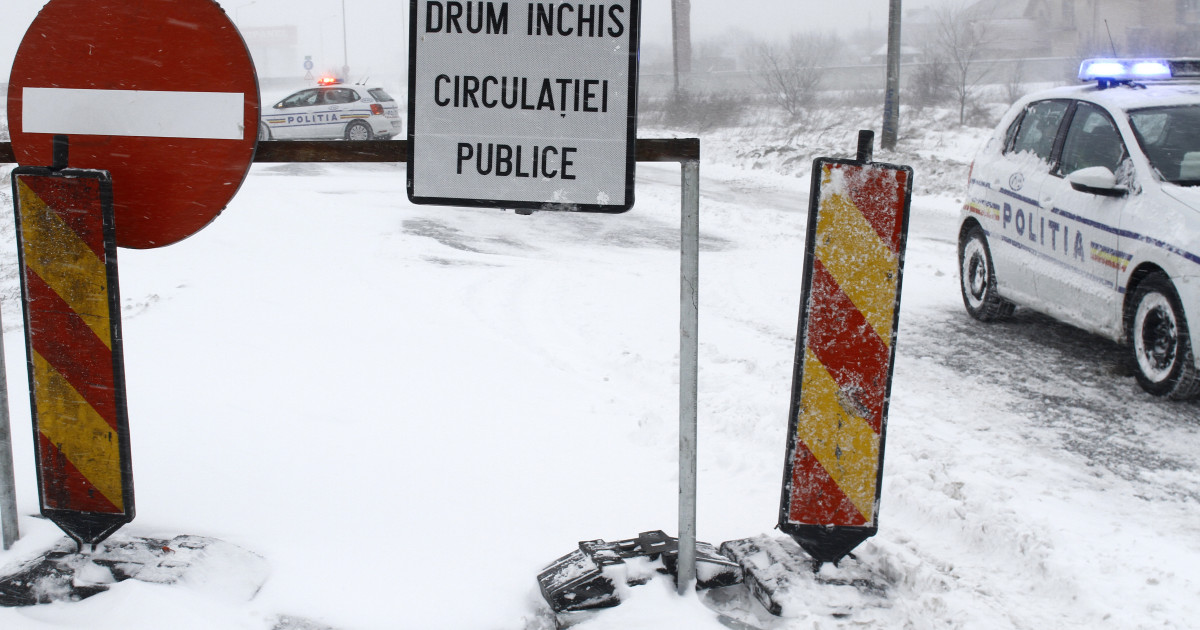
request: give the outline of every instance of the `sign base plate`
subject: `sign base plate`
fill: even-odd
[[[0,606],[11,607],[29,606],[60,601],[78,601],[103,592],[128,579],[161,584],[174,584],[181,581],[190,573],[202,574],[210,584],[215,577],[221,584],[212,584],[223,593],[249,600],[257,593],[269,575],[269,568],[263,557],[221,540],[201,536],[183,535],[168,539],[149,538],[114,535],[91,553],[79,553],[75,540],[63,539],[48,551],[18,567],[16,571],[0,577]]]
[[[808,613],[841,617],[853,616],[858,609],[888,606],[888,586],[872,568],[858,562],[843,563],[836,566],[820,562],[807,555],[796,542],[786,537],[760,535],[755,537],[724,542],[720,548],[721,553],[739,564],[747,590],[771,615],[793,617]]]

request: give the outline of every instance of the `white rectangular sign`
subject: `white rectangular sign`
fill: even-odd
[[[240,93],[126,90],[47,88],[25,87],[22,93],[22,132],[39,133],[242,140],[245,96]]]
[[[640,22],[640,0],[608,0],[604,2],[411,0],[410,25],[408,196],[413,202],[449,205],[621,212],[632,207],[636,133],[637,53]]]

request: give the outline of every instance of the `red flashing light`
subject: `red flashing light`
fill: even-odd
[[[339,82],[336,78],[332,77],[323,77],[318,80],[318,84],[324,86],[333,85]]]

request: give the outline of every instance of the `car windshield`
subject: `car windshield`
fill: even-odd
[[[1131,111],[1128,115],[1138,141],[1151,164],[1165,181],[1184,186],[1200,186],[1200,105],[1177,106],[1150,108]]]

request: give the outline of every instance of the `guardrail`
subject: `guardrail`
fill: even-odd
[[[259,141],[254,159],[255,163],[306,162],[344,162],[348,163],[393,162],[406,162],[408,158],[408,143],[404,140],[394,141]],[[680,139],[638,139],[636,146],[636,160],[640,162],[678,162],[699,161],[700,144],[697,138]],[[0,144],[0,164],[16,162],[11,143],[4,142]]]

